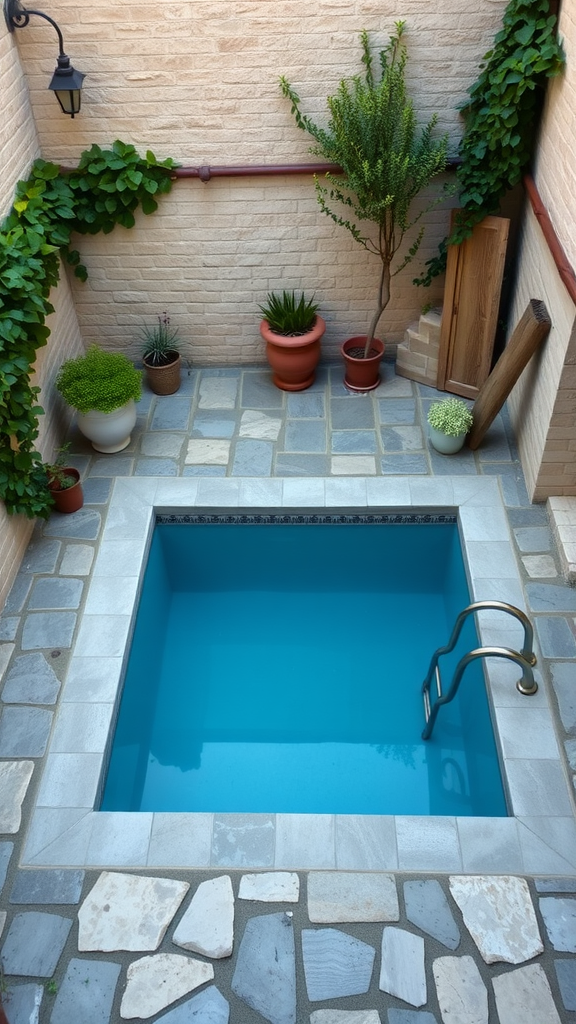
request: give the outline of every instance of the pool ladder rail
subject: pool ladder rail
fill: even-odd
[[[428,673],[422,687],[426,725],[422,734],[423,741],[429,739],[432,733],[435,721],[441,706],[450,702],[455,697],[465,670],[472,661],[489,657],[497,657],[506,659],[518,664],[522,672],[521,678],[516,684],[518,691],[526,696],[536,694],[538,687],[532,672],[537,660],[533,650],[533,628],[528,618],[521,610],[510,604],[498,601],[479,601],[469,605],[458,615],[449,641],[446,646],[438,648],[432,657]],[[469,652],[461,658],[456,668],[448,692],[443,693],[439,662],[441,656],[450,652],[454,649],[465,621],[469,615],[486,609],[500,610],[516,618],[522,624],[524,631],[523,649],[519,652],[509,648],[490,646],[480,647]],[[437,696],[432,704],[430,691],[433,678],[436,683]]]

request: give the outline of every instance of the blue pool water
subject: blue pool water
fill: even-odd
[[[373,523],[360,516],[360,523],[201,523],[156,525],[145,576],[101,809],[119,810],[445,815],[507,815],[481,668],[477,662],[468,668],[456,700],[441,710],[431,740],[420,740],[424,722],[421,687],[433,651],[448,640],[456,614],[470,602],[456,524]],[[447,686],[459,656],[479,643],[470,620],[456,652],[442,663]]]

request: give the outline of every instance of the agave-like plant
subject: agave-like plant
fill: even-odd
[[[319,304],[314,303],[314,295],[308,300],[303,292],[297,302],[295,291],[288,291],[284,290],[281,294],[273,292],[268,294],[266,304],[259,306],[260,312],[273,332],[285,336],[297,336],[307,333],[314,325]]]
[[[330,118],[325,129],[300,112],[300,99],[284,76],[279,80],[282,93],[290,100],[297,126],[310,134],[317,144],[310,151],[341,167],[343,176],[327,172],[324,184],[315,176],[316,195],[322,211],[350,232],[356,241],[382,261],[377,304],[369,326],[364,355],[368,356],[378,323],[389,301],[391,276],[400,272],[417,254],[424,232],[423,227],[398,266],[392,272],[391,265],[407,233],[433,205],[442,200],[441,196],[411,212],[412,201],[446,165],[447,135],[435,140],[433,136],[437,114],[419,131],[412,100],[408,97],[405,81],[407,54],[402,38],[405,22],[397,21],[388,46],[379,52],[380,78],[375,78],[367,31],[360,34],[365,75],[342,80],[335,94],[327,99]],[[377,225],[376,238],[360,229],[355,221],[369,221]],[[340,211],[348,207],[355,220],[347,219]]]

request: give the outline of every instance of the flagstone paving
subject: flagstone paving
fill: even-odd
[[[59,868],[58,849],[90,849],[99,859],[114,838],[112,819],[103,815],[99,831],[86,832],[84,810],[70,811],[67,831],[61,839],[65,808],[44,807],[29,838],[31,850],[52,846],[55,868],[20,867],[27,818],[39,787],[48,733],[52,733],[52,783],[88,765],[94,735],[108,724],[90,712],[113,702],[120,665],[114,629],[107,636],[107,649],[82,619],[122,617],[128,595],[119,589],[110,594],[105,574],[86,592],[115,476],[237,477],[244,495],[266,493],[277,506],[281,487],[289,495],[293,477],[333,477],[333,496],[353,493],[354,475],[385,479],[392,488],[406,474],[436,476],[496,475],[501,487],[527,605],[541,644],[539,678],[553,693],[557,730],[566,755],[566,773],[576,773],[576,593],[564,584],[545,507],[530,505],[506,413],[499,415],[480,450],[445,459],[428,449],[424,418],[435,391],[398,377],[387,363],[382,386],[370,396],[350,396],[341,385],[341,369],[321,368],[316,385],[302,394],[283,394],[272,386],[268,372],[257,368],[192,371],[175,397],[144,396],[130,449],[115,456],[99,456],[73,431],[74,462],[83,474],[85,507],[73,516],[55,516],[37,527],[0,620],[0,894],[0,953],[4,974],[0,990],[9,1024],[117,1024],[128,1019],[174,1024],[450,1024],[576,1024],[576,851],[567,848],[557,864],[572,875],[531,877],[519,851],[516,875],[478,873],[477,864],[498,863],[490,821],[468,857],[468,873],[450,871],[450,855],[441,839],[427,847],[409,818],[397,830],[397,841],[411,874],[373,871],[271,871],[273,835],[265,820],[216,815],[209,862],[211,816],[193,830],[184,818],[176,832],[169,816],[159,816],[148,854],[158,869],[130,871],[131,850],[140,835],[137,823],[110,870]],[[66,673],[71,647],[80,630],[100,656]],[[536,859],[547,840],[534,816],[526,819]],[[295,482],[299,503],[318,504],[315,480],[307,492],[301,479]],[[291,868],[292,836],[281,829],[275,844]],[[96,784],[79,774],[76,782],[91,808]],[[349,821],[350,865],[359,863],[354,820]],[[321,868],[322,831],[307,838]],[[385,823],[374,823],[374,842],[389,844]],[[188,871],[176,865],[193,862],[213,863],[213,870]],[[121,541],[111,554],[110,575],[124,554]],[[241,870],[257,856],[263,870]],[[220,858],[238,867],[224,872],[216,867]],[[534,742],[548,743],[535,722]],[[56,730],[51,719],[58,704],[61,712]]]

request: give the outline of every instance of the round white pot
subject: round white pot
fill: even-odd
[[[92,443],[93,448],[97,451],[105,453],[113,453],[121,451],[130,443],[132,430],[136,422],[136,408],[135,401],[131,400],[123,406],[109,413],[103,413],[93,409],[84,414],[78,413],[77,418],[78,427],[81,431]]]
[[[429,435],[432,446],[439,452],[443,454],[454,454],[461,450],[465,440],[467,432],[457,436],[451,436],[437,430],[429,424]]]

